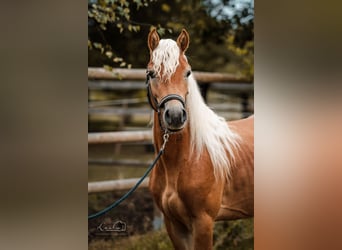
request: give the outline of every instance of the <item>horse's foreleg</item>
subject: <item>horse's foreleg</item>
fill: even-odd
[[[190,250],[194,249],[193,246],[191,232],[182,224],[174,220],[171,220],[166,217],[164,219],[167,231],[173,245],[176,250]]]
[[[204,250],[208,250],[212,249],[213,245],[213,227],[214,223],[213,218],[212,218],[207,214],[202,214],[201,216],[197,217],[193,220],[193,229],[194,245],[194,249],[199,250],[203,249]]]

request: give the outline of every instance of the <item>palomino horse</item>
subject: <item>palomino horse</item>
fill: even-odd
[[[155,201],[163,214],[167,230],[175,249],[212,249],[213,241],[213,229],[214,221],[244,218],[253,216],[254,199],[253,201],[254,185],[253,175],[254,169],[254,117],[227,123],[224,119],[216,115],[205,103],[202,98],[196,82],[193,76],[185,54],[189,44],[189,34],[183,29],[176,42],[170,39],[161,39],[154,28],[148,35],[148,46],[150,50],[150,60],[147,67],[147,80],[148,98],[154,111],[153,133],[155,150],[158,152],[164,143],[164,139],[168,139],[164,153],[152,172],[149,185]]]

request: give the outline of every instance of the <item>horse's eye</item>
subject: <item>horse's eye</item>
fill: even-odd
[[[148,76],[152,79],[156,77],[156,75],[155,71],[151,70],[147,70],[147,76]]]
[[[188,70],[186,73],[186,77],[189,77],[191,73],[191,70]]]

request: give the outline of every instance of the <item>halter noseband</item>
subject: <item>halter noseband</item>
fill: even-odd
[[[147,89],[147,95],[148,101],[150,105],[155,112],[157,112],[160,126],[163,131],[164,129],[165,134],[169,134],[171,132],[175,132],[179,130],[177,130],[171,131],[163,126],[162,120],[161,118],[161,114],[160,110],[164,107],[167,102],[171,100],[178,100],[182,105],[184,109],[185,107],[185,101],[180,95],[174,94],[170,94],[162,98],[162,99],[159,104],[157,100],[154,96],[151,89],[150,82],[151,76],[149,72],[147,71],[146,85]]]

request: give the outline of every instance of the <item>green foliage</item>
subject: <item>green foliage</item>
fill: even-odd
[[[235,35],[233,32],[227,36],[227,40],[226,40],[228,51],[232,53],[232,58],[234,58],[235,64],[237,66],[234,70],[237,74],[245,76],[253,80],[254,74],[254,42],[252,41],[247,41],[242,47],[236,46],[234,43]]]
[[[110,68],[113,66],[126,67],[131,68],[132,64],[127,64],[122,57],[117,56],[116,52],[108,41],[103,32],[109,28],[113,28],[118,29],[120,33],[126,30],[130,32],[139,32],[140,26],[135,24],[131,22],[131,15],[130,13],[132,8],[138,10],[142,7],[148,6],[148,3],[154,0],[99,0],[95,2],[88,0],[88,20],[92,21],[96,23],[95,28],[101,36],[101,41],[94,41],[94,37],[90,36],[88,39],[88,50],[97,50],[98,57],[104,56],[107,58],[101,60],[104,60],[107,67]]]
[[[90,66],[127,67],[145,67],[148,60],[148,52],[146,41],[148,33],[152,27],[157,27],[159,35],[165,38],[171,37],[175,39],[183,28],[187,29],[191,37],[190,45],[187,55],[194,70],[230,72],[235,73],[253,78],[254,70],[253,64],[254,46],[254,14],[252,2],[247,3],[243,6],[238,7],[235,0],[219,0],[215,1],[207,0],[177,0],[173,1],[159,0],[101,0],[94,4],[89,4],[88,20],[89,26],[89,39],[88,43],[89,53],[89,62]],[[233,13],[229,15],[224,11],[228,9]]]
[[[135,0],[131,1],[127,0],[100,0],[96,3],[91,3],[88,12],[88,17],[93,18],[99,23],[99,27],[104,30],[107,30],[106,24],[110,23],[115,24],[118,29],[123,32],[126,27],[130,31],[135,31],[135,32],[139,31],[140,27],[139,25],[135,25],[130,23],[131,19],[130,13],[132,7],[138,9],[144,6],[148,6],[148,3],[154,0]]]

